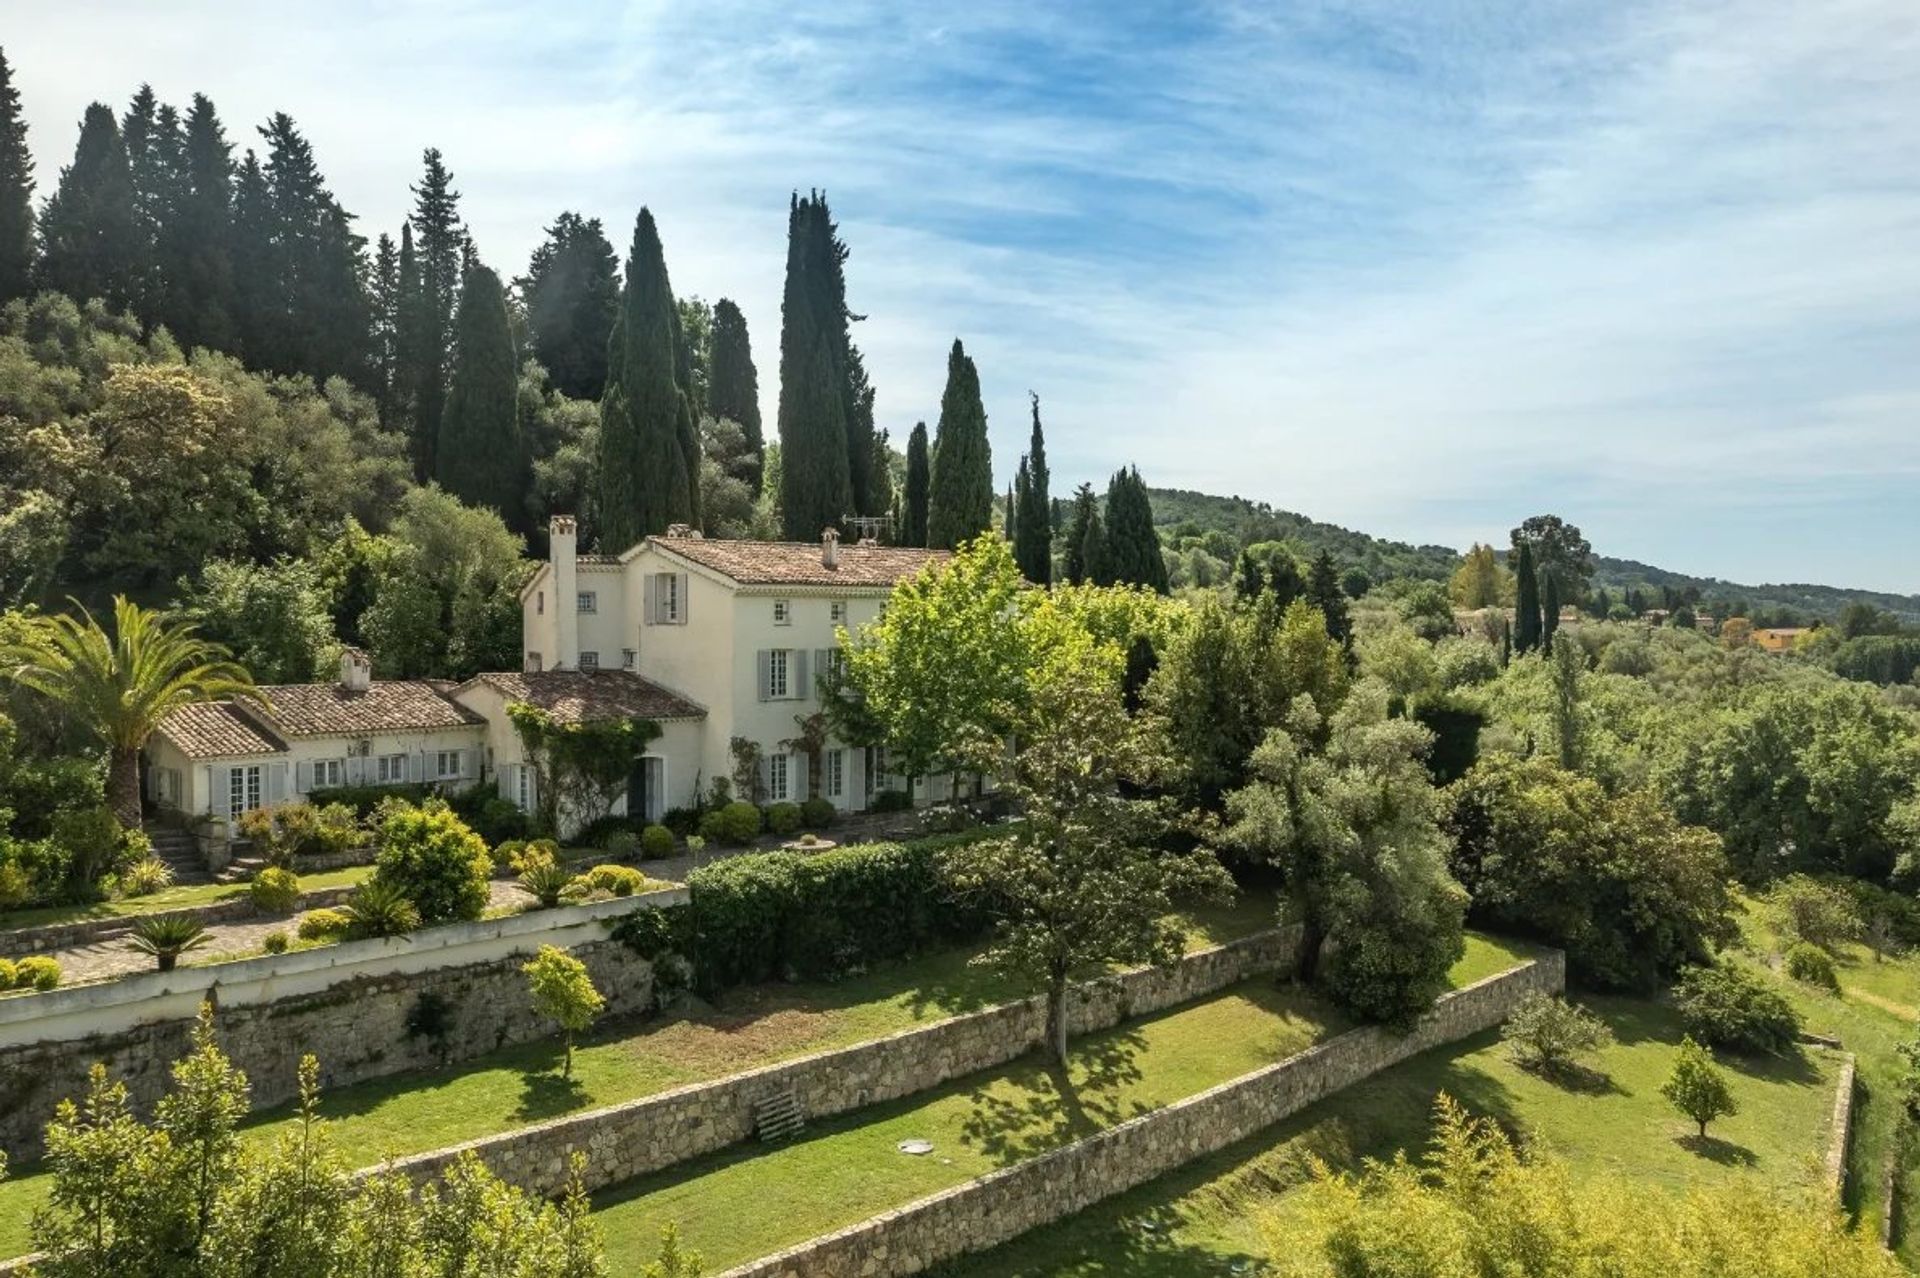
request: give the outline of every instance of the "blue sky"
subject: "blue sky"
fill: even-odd
[[[14,2],[4,37],[29,113],[44,188],[67,157],[86,101],[123,102],[144,78],[168,101],[207,91],[237,136],[278,108],[304,126],[337,193],[369,234],[398,227],[424,145],[445,150],[483,257],[517,274],[544,223],[565,207],[602,217],[622,251],[641,202],[658,215],[677,292],[734,297],[747,312],[772,416],[786,197],[792,189],[825,188],[852,250],[848,281],[884,424],[897,436],[937,411],[947,345],[958,334],[979,362],[1002,483],[1025,443],[1027,389],[1041,393],[1057,485],[1137,463],[1152,483],[1244,495],[1384,535],[1465,546],[1547,509],[1580,523],[1599,550],[1700,574],[1920,590],[1920,10],[1911,0],[1536,3],[1036,4],[501,4],[269,6]]]

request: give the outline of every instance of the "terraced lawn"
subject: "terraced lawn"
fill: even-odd
[[[399,1075],[336,1090],[323,1103],[341,1154],[356,1166],[429,1150],[569,1113],[638,1098],[801,1055],[848,1045],[1021,996],[1024,992],[974,961],[980,946],[953,949],[883,966],[837,983],[757,986],[731,991],[712,1005],[698,1004],[672,1016],[611,1027],[577,1045],[573,1079],[565,1083],[557,1076],[558,1041],[550,1040],[509,1048],[430,1075]],[[1229,904],[1199,907],[1180,916],[1192,950],[1249,935],[1273,926],[1275,906],[1270,894],[1245,894]],[[28,1250],[30,1213],[45,1200],[49,1179],[15,1166],[16,1179],[0,1182],[0,1257]],[[283,1108],[256,1116],[247,1124],[247,1140],[270,1141],[289,1117]]]
[[[212,883],[170,888],[144,896],[72,906],[56,906],[0,912],[0,932],[46,925],[74,923],[98,919],[124,918],[212,904],[245,896],[250,886],[243,882],[228,884]],[[373,867],[368,865],[300,876],[303,889],[309,891],[332,887],[356,885],[371,874]]]

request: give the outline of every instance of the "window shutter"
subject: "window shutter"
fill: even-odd
[[[300,794],[308,793],[312,788],[312,764],[306,761],[298,761],[295,767],[295,784],[296,792]]]
[[[770,671],[771,667],[771,650],[760,650],[757,654],[758,684],[758,700],[764,702],[771,699]]]
[[[771,757],[763,755],[758,765],[759,777],[759,787],[762,793],[770,799],[773,798],[771,784]],[[753,796],[744,796],[751,800]]]
[[[643,576],[643,624],[648,625],[657,624],[657,574],[649,573]]]
[[[790,799],[798,801],[808,797],[807,755],[795,751],[789,758]]]
[[[683,572],[676,575],[676,592],[675,596],[677,611],[674,620],[677,624],[684,625],[688,623],[690,598],[688,589],[689,581],[688,574]]]
[[[460,775],[462,779],[477,779],[479,772],[477,761],[478,750],[470,748],[460,752]]]
[[[231,813],[231,768],[221,767],[213,769],[214,790],[210,798],[210,812]]]
[[[823,676],[829,672],[830,668],[829,654],[831,649],[814,649],[813,666],[816,673]]]
[[[425,780],[425,760],[424,755],[416,753],[405,756],[405,760],[408,778],[410,782],[419,783]]]
[[[268,764],[267,773],[267,801],[275,803],[282,802],[286,799],[287,765],[283,762]]]
[[[790,657],[791,670],[788,690],[790,699],[801,700],[807,699],[811,694],[811,685],[809,681],[808,649],[796,649],[791,652]]]

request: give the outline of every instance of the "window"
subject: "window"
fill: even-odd
[[[538,652],[530,651],[525,654],[523,665],[525,673],[539,673],[542,669],[542,655]]]
[[[522,765],[516,769],[517,806],[523,811],[531,811],[531,796],[530,792],[531,784],[529,767]]]
[[[785,754],[768,755],[768,793],[770,802],[783,802],[788,799],[789,761]]]
[[[681,615],[680,575],[675,573],[658,573],[656,577],[656,606],[658,618],[662,623],[677,624]]]
[[[847,617],[847,603],[843,600],[835,600],[830,603],[830,621],[837,626],[845,624]]]
[[[536,615],[544,615],[544,589],[536,593]]]
[[[836,799],[845,796],[845,758],[846,752],[843,748],[825,751],[822,758],[823,768],[823,791],[827,797]]]
[[[582,651],[579,655],[579,669],[583,671],[597,670],[599,666],[597,651]]]
[[[257,765],[230,769],[229,816],[235,818],[248,811],[258,808],[261,803],[261,768]]]
[[[403,753],[379,756],[376,760],[376,782],[383,785],[400,784],[406,782],[406,757]]]
[[[439,780],[458,779],[462,774],[461,751],[455,750],[437,751],[435,757],[435,777]]]
[[[769,654],[767,687],[769,699],[779,700],[788,698],[790,685],[789,671],[790,665],[790,654],[788,650],[771,650]]]
[[[311,789],[320,789],[338,787],[343,784],[343,759],[322,759],[313,761]]]
[[[636,664],[636,650],[630,649],[622,649],[622,668],[632,670]]]
[[[577,594],[577,611],[582,614],[597,614],[597,593],[592,591],[582,591]]]
[[[791,600],[778,599],[773,601],[773,619],[775,625],[788,625],[791,621]]]
[[[838,647],[822,650],[820,654],[822,673],[831,685],[838,685],[845,673],[845,651]]]

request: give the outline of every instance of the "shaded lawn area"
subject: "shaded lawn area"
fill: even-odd
[[[1659,1094],[1682,1032],[1671,1007],[1633,999],[1596,997],[1581,1000],[1610,1023],[1618,1042],[1593,1061],[1594,1073],[1567,1086],[1547,1081],[1512,1064],[1494,1031],[1420,1055],[1223,1152],[1001,1248],[936,1270],[947,1278],[1185,1278],[1260,1270],[1267,1253],[1256,1221],[1267,1210],[1286,1211],[1286,1192],[1307,1178],[1309,1155],[1342,1169],[1404,1150],[1416,1155],[1429,1139],[1433,1098],[1442,1091],[1567,1161],[1576,1173],[1619,1173],[1673,1188],[1748,1175],[1770,1185],[1802,1184],[1826,1149],[1838,1060],[1829,1052],[1809,1051],[1785,1059],[1722,1060],[1743,1112],[1712,1124],[1707,1143]]]
[[[0,913],[0,932],[38,926],[73,923],[99,919],[124,918],[212,904],[246,896],[250,885],[242,882],[229,884],[214,883],[170,888],[144,896],[78,905],[41,907]],[[368,865],[299,876],[304,891],[355,885],[371,875],[373,867]]]
[[[1067,1143],[1272,1063],[1346,1027],[1337,1015],[1303,990],[1254,979],[1208,999],[1084,1038],[1070,1049],[1071,1064],[1064,1074],[1035,1055],[928,1093],[815,1123],[796,1143],[771,1149],[750,1147],[722,1153],[603,1192],[596,1201],[613,1272],[633,1272],[655,1254],[662,1225],[677,1223],[683,1244],[701,1252],[710,1272],[778,1250]],[[934,1153],[916,1157],[898,1151],[897,1143],[910,1137],[932,1141]]]
[[[668,1017],[611,1025],[577,1043],[573,1079],[558,1078],[560,1050],[557,1038],[511,1047],[441,1071],[396,1075],[330,1091],[322,1100],[336,1146],[350,1166],[367,1166],[596,1107],[631,1100],[809,1053],[839,1048],[1023,996],[1027,991],[973,961],[984,947],[975,945],[893,962],[840,982],[742,987]],[[1183,913],[1179,918],[1194,951],[1273,927],[1276,903],[1262,892]],[[0,1183],[0,1257],[28,1251],[30,1213],[44,1202],[50,1180],[16,1165],[15,1178]],[[247,1140],[268,1143],[288,1123],[289,1106],[255,1115],[246,1125]]]

